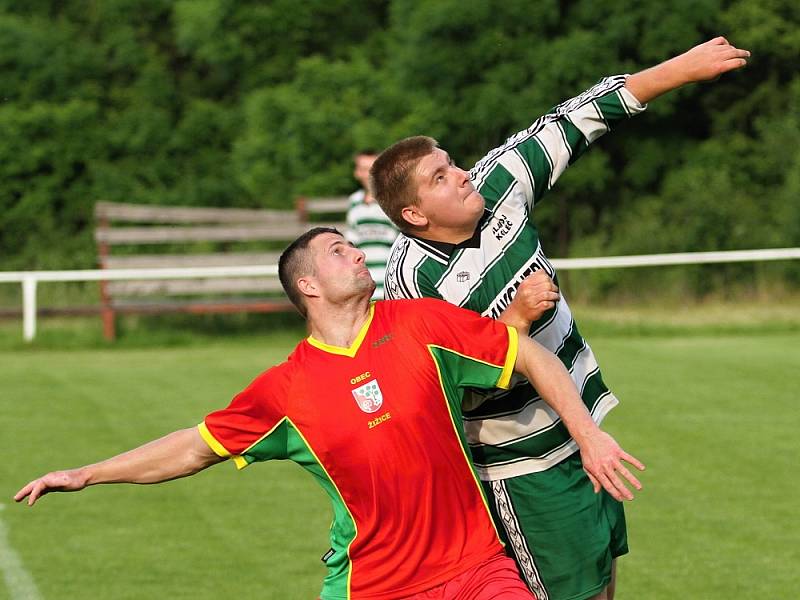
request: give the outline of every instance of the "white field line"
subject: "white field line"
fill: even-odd
[[[8,541],[7,529],[1,517],[0,519],[0,565],[8,592],[10,600],[41,600],[41,596],[31,575],[25,568],[19,556]],[[0,517],[5,506],[0,503]]]

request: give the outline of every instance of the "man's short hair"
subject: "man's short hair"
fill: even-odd
[[[310,255],[309,244],[317,236],[326,233],[342,235],[337,229],[330,227],[315,227],[306,232],[293,241],[280,255],[278,268],[280,281],[287,296],[303,317],[308,317],[303,295],[297,287],[297,280],[301,277],[314,274],[314,266]]]
[[[414,228],[402,216],[402,209],[409,206],[417,206],[418,202],[414,173],[420,160],[438,148],[438,141],[428,136],[415,136],[401,140],[384,150],[374,162],[370,170],[370,180],[373,193],[382,209],[401,231],[408,232]]]

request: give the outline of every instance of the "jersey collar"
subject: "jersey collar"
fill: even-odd
[[[456,244],[427,239],[408,233],[406,235],[431,256],[441,262],[447,262],[452,256],[455,251],[464,248],[479,248],[480,246],[482,229],[492,215],[490,210],[484,208],[484,212],[475,229],[472,236],[468,239]]]
[[[313,346],[323,351],[334,354],[347,356],[353,358],[356,354],[367,333],[374,316],[375,308],[375,302],[371,302],[369,310],[368,318],[362,326],[357,336],[353,342],[349,347],[342,347],[327,344],[309,335],[306,340]]]

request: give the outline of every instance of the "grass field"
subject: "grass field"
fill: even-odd
[[[98,460],[178,428],[193,425],[208,411],[223,404],[259,371],[285,357],[297,336],[287,333],[172,346],[73,347],[43,344],[24,349],[10,342],[0,346],[0,449],[5,457],[0,468],[0,554],[6,585],[0,585],[0,598],[19,599],[35,585],[40,598],[104,599],[257,597],[282,599],[316,597],[325,570],[318,558],[327,550],[328,505],[325,496],[300,469],[285,463],[258,465],[240,472],[227,463],[191,478],[157,486],[99,486],[77,494],[50,495],[32,510],[12,503],[11,496],[21,485],[42,472]],[[601,361],[606,379],[623,402],[606,421],[606,428],[649,467],[642,477],[645,488],[628,507],[631,554],[620,561],[618,600],[659,599],[797,598],[800,587],[800,520],[797,515],[800,469],[800,411],[796,408],[800,374],[800,327],[775,326],[766,332],[744,319],[727,328],[708,321],[647,328],[635,320],[606,321],[589,317],[583,327]]]

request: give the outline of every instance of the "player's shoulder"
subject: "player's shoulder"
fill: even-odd
[[[414,247],[411,239],[401,232],[395,240],[389,252],[386,268],[386,272],[384,285],[388,298],[408,298],[418,296],[414,292],[415,286],[408,283],[413,282],[415,265],[419,262],[418,253]]]
[[[376,302],[376,309],[392,315],[394,318],[414,320],[420,321],[435,318],[440,315],[456,312],[463,310],[443,300],[427,297],[417,298],[389,299]]]
[[[435,264],[447,266],[448,257],[441,251],[435,249],[433,245],[418,238],[415,238],[400,232],[394,242],[390,252],[388,269],[397,271],[408,277],[413,276]]]
[[[309,344],[307,339],[301,339],[296,345],[286,359],[279,363],[271,366],[266,369],[257,377],[256,381],[262,380],[271,384],[276,384],[279,382],[289,383],[293,377],[297,377],[308,362],[308,348]]]

